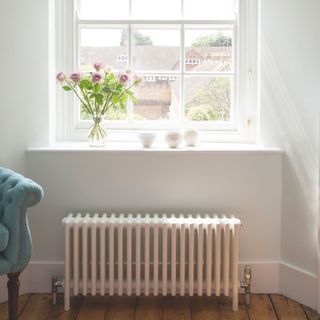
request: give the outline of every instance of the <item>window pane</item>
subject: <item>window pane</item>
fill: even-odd
[[[93,71],[92,64],[96,62],[100,62],[115,69],[123,69],[128,63],[128,55],[126,43],[127,33],[126,29],[81,29],[80,58],[80,65],[81,71]]]
[[[185,70],[194,72],[199,71],[223,72],[232,70],[232,30],[200,30],[195,29],[193,30],[185,30]]]
[[[99,19],[104,20],[127,19],[129,16],[129,0],[118,0],[114,1],[106,0],[77,0],[77,8],[78,14],[80,19]]]
[[[141,29],[133,29],[133,50],[132,65],[135,70],[146,70],[163,71],[178,70],[180,66],[180,29]]]
[[[181,0],[163,0],[159,1],[143,0],[132,0],[132,18],[137,19],[143,19],[147,20],[156,19],[162,20],[177,19],[181,19]]]
[[[184,0],[184,18],[187,19],[233,19],[234,17],[235,8],[234,4],[237,2],[234,0]]]
[[[133,116],[134,120],[176,120],[179,110],[179,100],[180,78],[176,75],[159,75],[153,74],[151,75],[144,75],[144,79],[145,81],[144,86],[137,87],[134,89],[135,95],[139,102],[133,106],[134,110]]]
[[[225,77],[219,76],[215,77],[209,76],[189,76],[185,78],[185,116],[187,121],[230,121],[230,115],[232,95],[231,93],[232,87],[232,77]]]

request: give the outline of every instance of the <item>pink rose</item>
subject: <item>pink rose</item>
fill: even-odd
[[[74,83],[78,83],[79,82],[81,78],[81,74],[78,72],[74,72],[76,73],[72,73],[70,76],[70,78]]]
[[[104,68],[104,64],[100,63],[94,63],[93,68],[94,66],[94,69],[98,72]]]
[[[132,73],[132,70],[127,66],[125,70],[125,73],[129,75]]]
[[[121,73],[118,75],[118,79],[121,84],[125,84],[128,80],[129,78],[127,74],[125,73]]]
[[[141,76],[134,74],[132,77],[133,82],[134,82],[139,85],[142,86],[143,86],[144,82],[144,78]]]
[[[106,66],[104,70],[106,73],[110,73],[114,71],[113,70],[111,66]]]
[[[93,73],[92,76],[92,81],[95,83],[99,83],[101,81],[102,77],[103,76],[99,73]]]
[[[66,79],[66,75],[62,72],[58,73],[56,76],[56,80],[61,83],[63,83]]]

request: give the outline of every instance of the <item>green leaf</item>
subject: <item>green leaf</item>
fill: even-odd
[[[112,102],[115,104],[119,102],[119,98],[116,96],[115,95],[112,99]]]
[[[103,103],[103,95],[99,94],[97,94],[95,98],[96,102],[98,105],[102,105]]]
[[[129,98],[125,95],[123,95],[120,100],[120,103],[125,104],[127,102],[127,98]]]
[[[71,91],[72,89],[68,86],[62,86],[63,90],[67,91]]]
[[[110,88],[108,86],[104,86],[102,89],[103,92],[105,93],[109,93],[110,92]]]
[[[94,86],[94,91],[97,92],[99,91],[100,87],[100,86],[97,82]]]
[[[134,104],[136,104],[138,103],[138,99],[132,95],[129,96],[131,100]]]
[[[89,90],[92,89],[92,85],[90,81],[91,80],[85,79],[84,79],[79,82],[80,86],[83,86],[81,87]]]

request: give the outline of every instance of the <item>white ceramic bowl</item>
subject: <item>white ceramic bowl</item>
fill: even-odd
[[[137,135],[141,143],[144,148],[150,148],[152,145],[156,137],[156,134],[147,132],[140,132],[142,133],[138,133]]]

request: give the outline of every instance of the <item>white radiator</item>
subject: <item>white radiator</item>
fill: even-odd
[[[71,214],[63,220],[65,231],[65,275],[64,308],[69,311],[70,306],[70,295],[86,294],[115,295],[142,295],[169,295],[210,295],[214,294],[218,296],[222,293],[227,297],[232,290],[233,310],[238,310],[238,257],[240,220],[235,218],[200,216],[194,217],[190,216],[146,215],[109,215]]]

